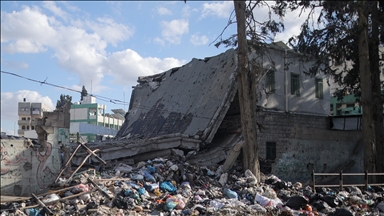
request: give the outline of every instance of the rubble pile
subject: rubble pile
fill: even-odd
[[[35,216],[52,214],[57,215],[212,215],[332,215],[336,216],[359,215],[384,215],[383,187],[373,186],[366,190],[361,190],[357,187],[345,187],[343,191],[327,188],[317,188],[314,192],[310,186],[303,186],[300,182],[294,183],[284,181],[273,175],[266,176],[262,175],[261,182],[258,181],[250,170],[242,171],[241,166],[236,165],[229,171],[223,174],[222,166],[206,167],[195,166],[185,162],[160,158],[144,161],[131,165],[120,163],[112,167],[105,166],[99,173],[92,169],[78,173],[71,179],[60,178],[58,182],[59,187],[45,194],[35,196],[28,200],[16,202],[1,203],[1,215],[26,215]]]

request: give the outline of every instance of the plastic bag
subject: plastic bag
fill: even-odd
[[[175,188],[174,185],[170,182],[163,182],[160,184],[160,188],[169,192],[173,192],[177,190],[176,186]]]
[[[226,188],[225,190],[224,188],[224,193],[227,197],[231,199],[233,198],[238,199],[238,194],[236,192]]]
[[[46,203],[49,202],[57,200],[61,199],[60,198],[60,196],[56,194],[50,194],[48,195],[42,199],[42,202]]]
[[[124,164],[119,164],[119,166],[115,168],[115,171],[119,171],[121,173],[129,173],[131,172],[133,168],[131,166]]]

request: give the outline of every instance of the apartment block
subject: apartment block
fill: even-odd
[[[25,97],[23,101],[18,103],[18,118],[19,116],[18,125],[18,135],[30,138],[37,138],[37,133],[35,132],[35,128],[37,121],[37,119],[41,119],[43,116],[43,112],[48,111],[50,111],[48,106],[42,103],[36,102],[27,102]]]

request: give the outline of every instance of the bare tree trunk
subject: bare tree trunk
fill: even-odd
[[[371,32],[370,57],[372,88],[373,98],[373,110],[372,117],[374,122],[376,142],[376,172],[384,172],[384,160],[379,160],[384,154],[384,139],[383,116],[383,102],[381,96],[380,70],[380,66],[379,43],[379,29],[378,22],[379,18],[378,9],[378,3],[379,2],[375,1],[370,2],[371,14]],[[380,177],[380,182],[384,182],[384,177]]]
[[[359,71],[361,83],[362,101],[363,112],[362,121],[362,127],[364,147],[364,167],[366,171],[371,172],[375,172],[376,158],[376,147],[375,128],[375,124],[373,120],[374,111],[373,106],[373,98],[370,62],[369,54],[368,37],[368,33],[367,6],[367,2],[361,1],[359,4],[358,11],[359,19],[358,17],[359,33],[358,47],[359,53]]]
[[[256,118],[256,107],[257,103],[256,96],[253,85],[255,85],[254,80],[255,74],[250,73],[247,41],[246,36],[246,19],[245,12],[246,6],[245,1],[236,1],[234,3],[237,23],[238,45],[237,51],[238,59],[238,76],[237,76],[239,100],[241,117],[241,122],[242,134],[244,139],[243,152],[243,168],[251,170],[259,182],[260,180],[260,169],[258,157],[257,131]]]

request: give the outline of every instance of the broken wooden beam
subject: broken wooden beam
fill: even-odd
[[[88,182],[92,183],[95,188],[96,186],[96,188],[110,199],[114,198],[112,197],[104,190],[95,182],[89,178],[87,178]]]
[[[96,154],[95,155],[96,150],[94,151],[93,151],[87,147],[87,146],[82,143],[80,143],[81,146],[87,150],[87,152],[93,156],[98,160],[105,165],[107,164],[105,161]]]
[[[37,197],[33,192],[32,194],[31,194],[33,198],[37,201],[39,205],[43,207],[44,209],[49,215],[53,215],[52,211]]]

